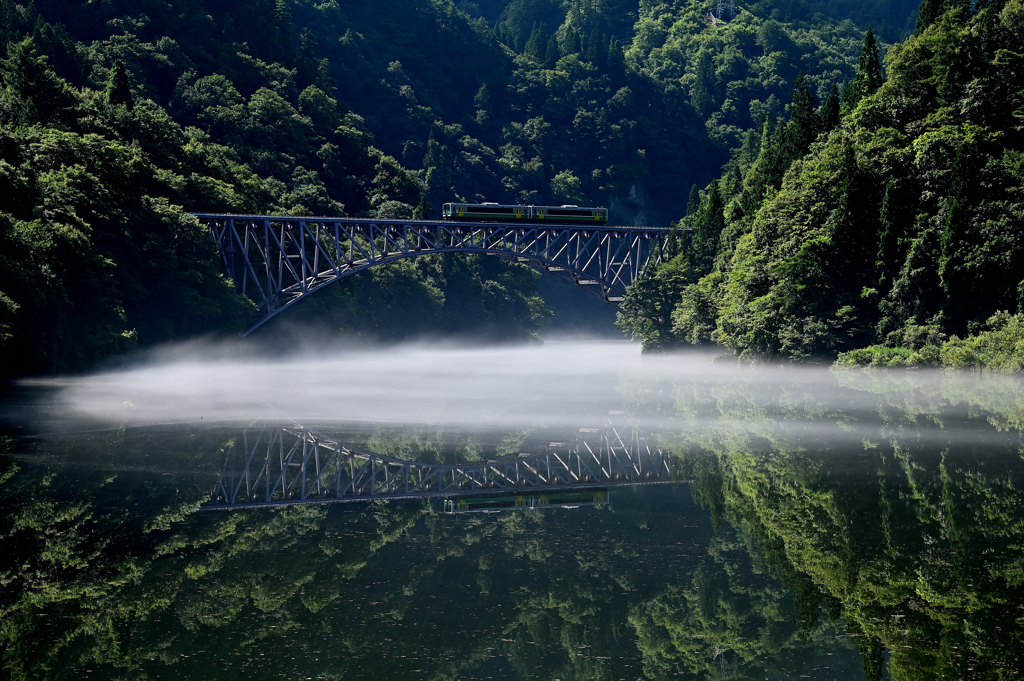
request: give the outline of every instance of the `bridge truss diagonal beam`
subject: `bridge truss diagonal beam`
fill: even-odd
[[[445,497],[475,494],[492,494],[677,481],[674,456],[656,447],[651,447],[643,434],[630,427],[581,428],[572,441],[543,453],[498,461],[439,464],[406,461],[369,452],[343,443],[298,424],[278,425],[265,424],[257,431],[247,431],[227,449],[222,472],[203,508],[208,510],[383,499]]]
[[[509,259],[566,279],[615,307],[622,301],[628,287],[650,268],[664,261],[671,233],[670,229],[651,227],[502,223],[472,223],[437,221],[410,221],[253,215],[197,214],[219,251],[222,271],[234,282],[237,292],[252,299],[258,308],[245,336],[297,301],[336,280],[374,266],[403,258],[432,253],[474,253]]]

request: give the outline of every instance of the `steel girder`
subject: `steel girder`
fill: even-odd
[[[239,442],[229,446],[221,476],[202,509],[211,510],[400,498],[449,497],[472,494],[551,490],[674,481],[674,459],[668,452],[649,446],[645,437],[631,427],[581,428],[572,443],[554,443],[542,453],[499,461],[444,465],[404,461],[352,447],[297,424],[282,426],[265,425],[259,432],[244,431]]]
[[[197,214],[218,247],[225,275],[234,281],[237,292],[254,300],[260,314],[247,329],[246,335],[311,292],[340,278],[382,263],[429,253],[480,253],[514,260],[582,286],[587,291],[616,307],[623,298],[627,287],[663,259],[670,231],[664,228],[427,221],[402,221],[209,214]]]

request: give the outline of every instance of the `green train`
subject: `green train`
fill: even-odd
[[[610,502],[610,493],[606,488],[574,490],[554,490],[546,493],[522,494],[524,493],[493,496],[471,496],[444,500],[444,512],[449,514],[458,513],[493,513],[505,511],[521,511],[533,509],[539,510],[557,508],[571,509],[590,506],[607,506]]]
[[[608,220],[608,209],[601,207],[581,207],[573,205],[554,206],[508,205],[493,203],[472,204],[468,203],[445,203],[442,207],[442,215],[444,220],[467,221],[484,221],[543,223],[582,223],[604,225]]]

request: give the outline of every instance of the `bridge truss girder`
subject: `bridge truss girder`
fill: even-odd
[[[432,464],[404,461],[352,447],[295,423],[287,426],[264,426],[253,439],[245,430],[239,443],[229,446],[221,476],[203,507],[208,510],[402,498],[450,497],[470,494],[536,491],[673,481],[672,455],[649,445],[644,437],[631,427],[581,430],[573,442],[560,449],[504,461],[457,464]]]
[[[428,221],[401,221],[200,214],[219,250],[225,275],[233,280],[238,292],[253,299],[260,314],[247,331],[246,335],[283,310],[326,284],[376,265],[428,253],[477,253],[510,259],[553,274],[578,285],[615,307],[623,299],[627,287],[664,258],[669,232],[665,228]]]

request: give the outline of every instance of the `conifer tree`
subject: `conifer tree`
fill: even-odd
[[[603,37],[599,32],[596,24],[587,38],[584,53],[584,59],[591,64],[596,64],[600,63],[600,54],[603,41]]]
[[[426,187],[421,193],[420,201],[413,213],[413,219],[426,220],[431,219],[432,208],[428,200]]]
[[[809,149],[811,144],[817,136],[819,120],[815,114],[814,97],[806,83],[804,76],[802,74],[797,77],[792,94],[790,136],[793,148],[790,154],[795,158],[802,157]]]
[[[734,165],[729,178],[729,185],[727,189],[727,195],[726,200],[730,201],[741,193],[743,188],[743,179],[742,174],[738,165]]]
[[[705,49],[699,54],[696,72],[696,80],[691,91],[691,103],[698,113],[705,118],[711,114],[715,104],[713,95],[715,87],[715,74],[710,50]]]
[[[947,299],[947,316],[954,320],[963,320],[967,315],[960,302],[964,300],[965,288],[970,285],[961,271],[963,263],[965,243],[969,226],[967,179],[968,169],[968,158],[962,147],[957,151],[951,171],[949,193],[946,200],[946,212],[940,245],[941,251],[938,272],[943,291]]]
[[[742,166],[746,168],[754,163],[759,153],[760,148],[761,130],[758,128],[752,128],[747,130],[744,136],[744,140],[741,147],[741,153],[739,160]]]
[[[714,180],[711,184],[694,222],[694,231],[691,248],[687,252],[691,267],[702,276],[711,272],[714,266],[714,262],[724,226],[724,207],[718,180]]]
[[[106,91],[108,102],[112,105],[123,105],[131,108],[134,104],[131,92],[125,64],[122,60],[118,59],[114,61],[109,76]]]
[[[320,47],[315,35],[310,28],[306,27],[302,31],[300,38],[300,59],[309,64],[317,63],[317,54]]]
[[[536,63],[543,63],[546,55],[546,42],[544,39],[544,31],[543,24],[535,23],[532,30],[531,35],[525,46],[525,55]]]
[[[765,148],[763,156],[764,160],[763,170],[766,186],[770,185],[777,188],[781,186],[781,181],[793,158],[789,142],[792,138],[788,129],[790,124],[784,120],[779,120],[772,134],[769,145]]]
[[[838,127],[840,120],[841,107],[839,90],[837,85],[833,84],[829,94],[824,103],[818,110],[820,130],[825,133],[830,132]]]
[[[898,248],[901,235],[896,215],[901,199],[901,186],[896,180],[889,180],[886,186],[885,192],[880,213],[880,224],[879,243],[876,261],[877,281],[879,290],[885,291],[889,288],[894,274],[894,270],[899,267]]]
[[[765,190],[770,183],[769,174],[772,170],[773,160],[777,150],[775,147],[776,129],[770,117],[765,116],[758,145],[758,154],[747,174],[748,180],[748,186],[741,200],[741,204],[744,214],[751,215],[756,212],[760,205]]]
[[[936,21],[942,12],[944,0],[923,0],[919,7],[915,33],[919,34],[923,32]]]
[[[878,48],[872,29],[869,27],[865,36],[857,74],[855,79],[856,95],[858,99],[874,94],[883,84],[883,77]]]
[[[699,209],[700,205],[700,193],[696,184],[693,184],[690,191],[687,206],[687,210],[686,215],[689,217],[695,215]]]
[[[624,76],[626,68],[624,55],[621,45],[617,39],[613,37],[609,42],[607,53],[608,72],[613,80],[620,79]]]
[[[453,159],[451,152],[446,145],[442,145],[438,140],[435,132],[437,125],[430,132],[427,147],[427,151],[423,161],[423,166],[426,171],[425,179],[426,187],[424,198],[428,205],[439,205],[447,200],[451,189],[451,182]]]
[[[292,32],[291,23],[291,12],[286,0],[276,0],[275,13],[276,23],[271,32],[271,43],[277,47],[282,57],[290,54],[292,45],[290,38]]]
[[[680,230],[681,226],[685,223],[685,219],[672,223],[666,243],[665,249],[667,258],[665,259],[670,260],[684,252],[685,248],[685,237]]]
[[[329,97],[334,98],[337,90],[333,78],[331,74],[330,63],[326,57],[319,61],[317,71],[315,85]]]
[[[553,70],[560,56],[558,40],[556,35],[552,35],[548,41],[544,59],[544,68]]]

